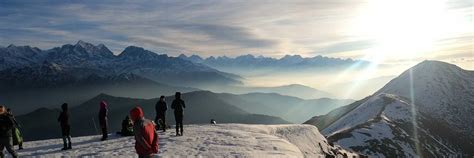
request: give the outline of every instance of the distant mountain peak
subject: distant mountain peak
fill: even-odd
[[[11,44],[6,47],[9,48],[17,47],[13,44]]]
[[[186,58],[188,57],[184,54],[181,54],[177,57],[180,58]]]
[[[302,59],[302,56],[300,55],[290,55],[288,54],[283,57],[282,58],[282,59],[289,58],[298,59]]]
[[[125,57],[141,59],[152,59],[158,57],[159,55],[155,53],[145,49],[141,47],[133,46],[127,46],[124,51],[118,56],[121,57]]]
[[[192,54],[189,58],[196,60],[202,61],[204,59],[198,55],[193,54],[193,56]]]
[[[114,57],[115,56],[104,44],[96,46],[90,43],[85,42],[81,40],[79,40],[75,45],[67,44],[60,46],[62,47],[57,47],[47,51],[51,52],[50,53],[49,56],[55,60],[59,61],[62,60],[68,59],[73,60],[82,59],[82,60],[86,59],[90,59],[99,60],[103,58],[105,58],[109,59]]]
[[[201,63],[205,60],[202,58],[198,55],[192,54],[194,55],[189,56],[189,57],[183,54],[181,54],[177,57],[181,59],[190,61],[196,63]]]
[[[103,48],[107,48],[108,49],[104,44],[100,44],[96,46],[102,49]]]
[[[448,63],[440,61],[430,60],[423,60],[425,61],[421,62],[410,69],[416,70],[414,69],[418,70],[427,71],[427,70],[434,71],[445,71],[449,69],[452,69],[463,70],[457,66],[453,64]]]
[[[198,55],[194,54],[189,57],[191,57],[202,58]]]
[[[243,59],[254,59],[255,57],[255,56],[251,54],[246,54],[248,55],[242,55],[235,58],[238,59],[240,58]]]
[[[126,47],[124,51],[144,51],[145,49],[141,47],[135,46],[131,45],[133,46],[130,46]]]
[[[84,47],[91,47],[92,46],[93,48],[94,45],[90,43],[80,40],[76,43],[76,45]]]
[[[234,69],[238,67],[243,68],[270,68],[274,69],[285,68],[292,68],[296,67],[301,68],[310,68],[325,67],[334,66],[336,67],[350,65],[354,64],[356,62],[360,62],[364,66],[370,62],[366,61],[347,59],[333,58],[320,56],[310,57],[303,57],[300,55],[286,55],[281,58],[266,57],[262,55],[256,56],[249,54],[234,57],[220,56],[211,56],[204,59],[199,56],[195,55],[189,57],[181,55],[179,57],[186,60],[197,63],[201,63],[208,66],[218,69],[223,68],[230,68]]]

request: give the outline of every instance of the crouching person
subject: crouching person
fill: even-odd
[[[134,135],[133,128],[133,123],[131,119],[130,119],[128,115],[127,115],[123,121],[122,122],[122,128],[120,132],[118,132],[116,133],[122,136],[132,136]]]
[[[147,119],[144,118],[144,114],[141,108],[137,106],[138,107],[136,107],[130,111],[130,115],[134,123],[133,127],[135,138],[135,147],[136,151],[139,156],[139,158],[148,158],[152,156],[154,154],[158,153],[158,135],[155,129],[155,124],[151,121]]]

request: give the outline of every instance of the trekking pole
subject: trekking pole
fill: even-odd
[[[93,116],[92,118],[93,124],[97,135],[98,134],[100,133],[98,132]]]

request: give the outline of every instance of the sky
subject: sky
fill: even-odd
[[[467,69],[474,69],[474,49],[473,45],[474,29],[473,18],[474,11],[473,0],[299,0],[214,0],[186,1],[174,0],[152,1],[132,1],[110,0],[99,1],[85,0],[66,0],[62,1],[42,0],[29,1],[21,0],[1,0],[0,5],[0,46],[17,45],[29,45],[46,49],[81,40],[96,44],[103,43],[117,54],[130,45],[140,46],[158,53],[166,53],[170,55],[187,54],[197,54],[205,57],[226,55],[231,56],[249,54],[280,57],[286,54],[297,54],[308,57],[318,55],[347,58],[363,59],[379,63],[403,64],[408,61],[419,61],[427,59],[448,61]]]

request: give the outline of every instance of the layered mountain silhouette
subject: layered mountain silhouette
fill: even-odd
[[[474,139],[474,119],[472,115],[474,111],[474,72],[462,69],[454,65],[437,61],[424,61],[404,72],[399,76],[391,81],[381,89],[371,96],[346,106],[336,109],[325,115],[314,117],[305,123],[318,126],[329,141],[365,155],[392,157],[473,157]]]
[[[170,95],[177,91],[189,92],[199,89],[192,88],[173,86],[160,83],[154,81],[131,73],[111,74],[100,75],[92,72],[85,71],[80,68],[62,66],[54,63],[44,62],[43,64],[18,68],[11,68],[0,71],[0,87],[4,90],[0,92],[0,101],[4,104],[9,105],[18,114],[30,111],[40,107],[46,107],[59,104],[66,102],[76,105],[85,101],[101,93],[106,93],[118,96],[145,98],[153,98],[159,95]]]
[[[336,100],[327,98],[310,100],[304,100],[299,98],[281,95],[274,93],[256,93],[239,95],[224,93],[215,93],[208,91],[193,91],[195,92],[183,93],[183,99],[185,100],[187,107],[185,114],[185,123],[200,124],[209,123],[210,119],[214,119],[220,123],[236,123],[269,124],[296,123],[304,122],[305,118],[311,117],[314,113],[323,114],[336,108],[347,104],[353,100]],[[101,94],[75,106],[71,104],[71,117],[78,122],[73,122],[73,126],[77,131],[76,135],[87,135],[96,134],[92,120],[96,120],[99,104],[103,99],[109,103],[109,119],[113,130],[119,130],[121,121],[128,113],[128,111],[135,106],[140,105],[145,111],[147,118],[155,118],[154,106],[158,99],[154,98],[150,99],[140,99],[125,97],[118,97],[105,94]],[[51,138],[58,136],[57,123],[56,118],[59,113],[59,108],[62,103],[46,106],[49,108],[41,108],[23,115],[17,117],[27,138],[31,140]],[[174,115],[169,109],[167,122],[174,125]],[[174,98],[173,96],[168,96],[166,99],[169,107]]]
[[[278,117],[263,115],[245,111],[230,103],[217,94],[205,91],[195,91],[197,92],[184,93],[182,96],[186,103],[184,122],[186,124],[208,124],[211,119],[215,119],[220,123],[236,123],[259,124],[285,124],[289,122]],[[145,116],[150,119],[154,119],[155,115],[154,107],[158,99],[139,99],[109,96],[111,95],[101,94],[77,106],[70,108],[70,117],[72,133],[73,136],[97,135],[99,129],[97,119],[99,107],[99,103],[103,100],[108,102],[109,113],[108,118],[111,132],[119,131],[121,127],[121,122],[133,107],[137,106],[141,106],[145,112]],[[17,119],[22,125],[22,131],[26,140],[34,140],[60,137],[60,132],[57,120],[59,113],[59,109],[53,108],[41,108],[24,115],[18,116]],[[174,125],[174,117],[171,108],[167,113],[167,122]],[[169,107],[174,97],[165,97]]]
[[[254,113],[280,117],[293,123],[301,123],[303,122],[316,113],[319,114],[326,114],[332,110],[347,104],[353,102],[353,100],[347,99],[332,99],[328,98],[312,99],[306,100],[295,97],[288,96],[282,95],[275,93],[251,93],[238,95],[223,93],[216,96],[222,99],[228,103],[236,106],[246,111]]]
[[[224,86],[214,87],[209,88],[213,91],[218,92],[223,92],[236,94],[257,93],[277,93],[283,95],[292,96],[304,99],[308,99],[331,98],[336,98],[333,94],[307,86],[299,84],[289,84],[291,85],[286,85],[270,87],[263,87],[241,86]]]

